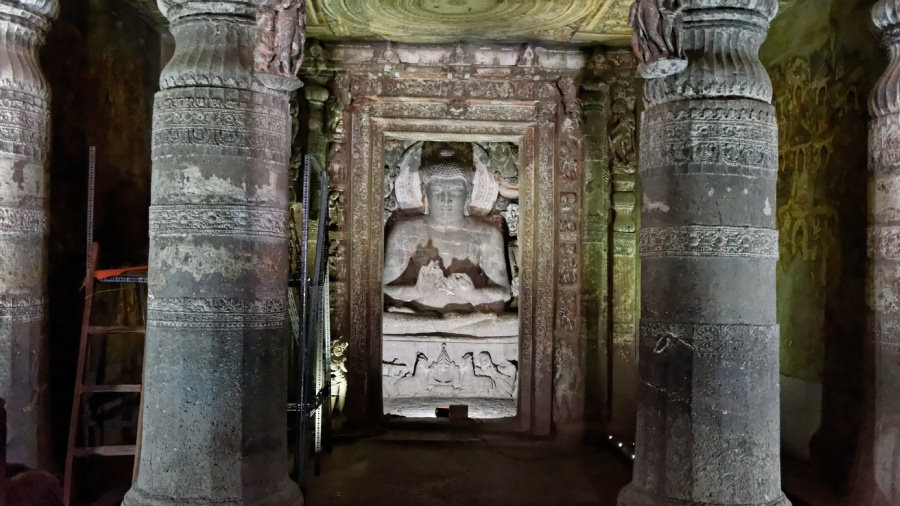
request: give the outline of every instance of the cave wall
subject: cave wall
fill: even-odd
[[[79,290],[85,274],[85,244],[88,146],[97,146],[94,238],[101,243],[100,268],[146,264],[150,171],[150,147],[152,103],[160,70],[160,35],[128,3],[117,0],[65,0],[60,3],[60,16],[54,21],[41,55],[41,63],[52,90],[52,150],[49,170],[51,206],[49,243],[50,355],[50,382],[53,444],[56,460],[61,470],[64,457],[77,355],[83,296]],[[120,348],[113,347],[107,352],[120,354],[128,368],[140,375],[140,344],[130,340]],[[125,318],[134,318],[138,307],[124,298]],[[119,303],[110,301],[109,311],[114,312]]]
[[[781,335],[782,437],[786,456],[803,459],[812,457],[846,472],[853,454],[860,422],[857,415],[864,397],[864,377],[866,237],[867,96],[885,64],[870,24],[871,0],[798,0],[783,2],[760,54],[772,79],[779,126],[779,165],[777,221],[780,232],[780,258],[777,269],[777,306]]]

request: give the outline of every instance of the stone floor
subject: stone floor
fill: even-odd
[[[630,467],[626,459],[605,445],[561,449],[542,442],[523,441],[497,436],[478,436],[455,434],[404,433],[392,431],[389,435],[352,441],[336,442],[332,453],[321,458],[321,476],[310,476],[306,493],[306,503],[311,506],[336,505],[373,505],[410,506],[452,505],[614,505],[617,492],[630,480]]]
[[[465,431],[447,432],[428,430],[393,430],[378,436],[335,441],[333,452],[322,456],[320,476],[314,476],[311,464],[305,496],[308,506],[366,505],[371,506],[439,506],[443,505],[490,506],[572,505],[615,506],[618,491],[631,480],[631,469],[628,453],[604,442],[574,447],[559,447],[546,442],[522,440],[495,434],[474,434]],[[810,475],[805,463],[787,460],[783,464],[783,487],[794,506],[846,506],[828,491],[826,484]]]

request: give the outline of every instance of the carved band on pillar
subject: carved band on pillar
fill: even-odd
[[[882,31],[884,44],[888,49],[891,57],[888,69],[878,82],[870,100],[870,113],[872,117],[869,134],[869,249],[870,266],[868,295],[875,349],[875,412],[873,457],[875,490],[872,499],[874,505],[900,504],[900,288],[900,178],[900,0],[881,0],[872,8],[873,19],[877,28]]]
[[[619,496],[620,506],[683,505],[788,505],[780,486],[778,331],[775,307],[775,266],[778,255],[778,233],[776,229],[777,127],[770,82],[757,54],[778,5],[776,0],[682,0],[682,11],[655,14],[676,28],[656,34],[676,39],[661,46],[683,46],[688,62],[683,72],[673,65],[667,76],[646,81],[640,145],[642,204],[640,244],[642,272],[638,410],[634,479]],[[651,27],[654,1],[639,0],[636,10]],[[634,43],[639,46],[647,35],[645,29]]]
[[[6,0],[0,4],[0,396],[6,399],[8,413],[8,460],[33,466],[48,465],[49,439],[45,401],[46,381],[46,281],[48,214],[46,162],[50,136],[49,88],[39,67],[37,52],[58,9],[57,0]]]
[[[257,5],[256,0],[163,0],[160,5],[170,21],[176,44],[174,55],[162,73],[154,105],[147,322],[142,440],[138,478],[123,502],[128,505],[301,505],[301,492],[288,478],[286,460],[286,378],[284,368],[284,315],[287,286],[287,202],[290,120],[287,94],[265,88],[255,79],[253,67]]]

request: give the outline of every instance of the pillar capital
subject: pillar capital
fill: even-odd
[[[10,0],[7,2],[0,3],[0,20],[15,23],[38,32],[42,35],[49,27],[50,20],[54,19],[58,13],[58,0]]]
[[[0,3],[0,87],[10,91],[23,92],[42,100],[49,98],[46,82],[37,65],[37,49],[43,42],[45,34],[49,28],[51,20],[58,14],[58,0],[8,0]]]
[[[740,10],[753,11],[764,16],[771,22],[778,10],[778,0],[683,0],[682,5],[684,10],[734,9]]]
[[[778,10],[777,0],[684,0],[680,11],[674,21],[675,26],[673,35],[682,45],[688,64],[684,71],[661,78],[647,80],[644,99],[648,107],[672,101],[698,98],[739,97],[752,99],[770,103],[772,98],[772,84],[758,56],[759,49],[766,37],[770,21]]]
[[[263,90],[253,77],[253,52],[256,42],[256,0],[159,0],[158,4],[162,13],[168,18],[176,46],[172,57],[162,72],[160,78],[160,89],[165,89],[192,86],[212,86],[228,88]]]
[[[872,8],[872,17],[874,24],[882,34],[884,44],[889,50],[891,62],[887,69],[878,82],[871,96],[869,105],[871,116],[880,117],[900,113],[900,0],[879,0]]]
[[[212,15],[218,15],[254,18],[257,8],[266,0],[157,0],[157,4],[161,12],[173,24],[182,18],[193,16]]]
[[[900,1],[896,0],[879,0],[872,8],[872,18],[877,28],[882,31],[886,32],[900,28]],[[900,36],[900,34],[895,33],[894,36]]]

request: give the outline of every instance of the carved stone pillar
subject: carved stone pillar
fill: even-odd
[[[884,42],[890,51],[891,63],[878,83],[870,100],[870,112],[873,118],[869,134],[869,238],[870,278],[868,301],[871,312],[875,351],[874,485],[873,504],[900,504],[900,224],[900,119],[900,0],[880,0],[872,9],[875,25],[884,33]]]
[[[45,309],[48,215],[46,162],[49,146],[50,121],[48,85],[39,67],[37,53],[51,20],[57,13],[57,0],[4,0],[0,5],[0,396],[6,399],[8,413],[8,460],[33,466],[44,465],[49,457],[49,442],[45,407],[46,375],[46,332]]]
[[[142,443],[138,478],[124,500],[126,505],[301,505],[301,492],[288,478],[286,460],[286,379],[284,369],[284,317],[287,274],[287,194],[290,121],[287,95],[264,88],[254,78],[252,63],[256,39],[255,0],[163,0],[160,4],[170,22],[177,48],[162,74],[154,105],[148,298]]]
[[[771,104],[771,83],[756,55],[778,6],[777,0],[683,0],[683,28],[674,35],[682,37],[689,64],[683,72],[646,81],[642,121],[640,163],[642,190],[640,247],[642,267],[638,410],[634,475],[632,483],[620,494],[619,505],[789,505],[780,490],[778,350],[779,329],[776,323],[775,266],[778,255],[778,233],[775,229],[776,185],[778,159],[776,114]]]

